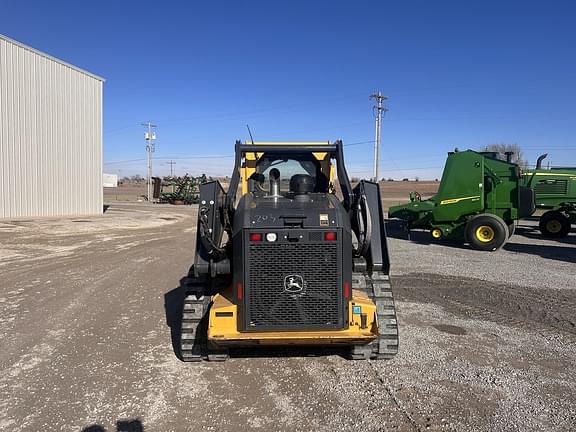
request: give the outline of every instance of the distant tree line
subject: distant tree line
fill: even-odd
[[[125,176],[122,178],[118,180],[120,184],[124,183],[131,184],[145,184],[147,179],[138,174],[135,175],[131,176]]]
[[[119,180],[119,184],[146,184],[147,178],[143,177],[138,174],[131,176],[125,176]],[[162,179],[165,183],[175,182],[183,178],[185,176],[163,176]],[[213,180],[213,177],[202,174],[201,176],[195,177],[200,183]]]
[[[524,169],[528,168],[528,161],[524,157],[524,153],[519,144],[494,143],[496,144],[489,144],[482,147],[479,151],[488,152],[495,152],[499,153],[503,155],[507,152],[512,152],[512,162],[517,164]]]

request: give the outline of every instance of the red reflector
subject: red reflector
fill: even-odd
[[[262,241],[263,236],[262,235],[261,233],[251,233],[250,236],[250,241]]]
[[[238,282],[236,288],[237,288],[236,291],[238,300],[242,300],[243,298],[243,287],[242,283]]]
[[[325,232],[325,233],[324,237],[326,241],[335,241],[337,237],[336,234],[336,232]]]
[[[350,296],[350,283],[347,281],[345,281],[343,285],[344,297],[345,298],[349,298]]]

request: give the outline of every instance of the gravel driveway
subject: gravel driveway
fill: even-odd
[[[174,356],[169,325],[177,318],[179,283],[193,260],[196,208],[115,203],[103,217],[0,223],[0,431],[179,431],[188,430],[239,431],[249,430],[276,431],[568,431],[576,429],[576,235],[562,241],[542,240],[534,229],[534,221],[525,222],[501,252],[485,253],[454,246],[430,244],[425,233],[414,233],[409,241],[399,232],[390,241],[394,286],[401,329],[400,354],[390,362],[351,362],[337,352],[311,351],[239,351],[226,363],[184,364]]]

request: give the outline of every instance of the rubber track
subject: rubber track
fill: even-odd
[[[180,351],[181,359],[186,362],[199,362],[206,358],[207,354],[207,315],[210,305],[210,298],[203,295],[191,293],[187,293],[184,297],[180,337]]]
[[[374,272],[371,276],[367,274],[359,273],[353,273],[352,284],[353,289],[360,289],[365,291],[376,306],[379,331],[380,335],[376,340],[367,345],[354,346],[351,351],[351,357],[354,359],[391,359],[397,354],[399,345],[399,335],[395,305],[390,281],[390,277],[382,272]]]
[[[205,279],[201,278],[190,277],[184,284],[185,293],[183,302],[182,317],[180,331],[180,358],[186,362],[199,362],[203,360],[216,361],[224,361],[228,359],[229,354],[227,349],[215,349],[208,344],[207,335],[209,316],[209,312],[212,302],[209,293],[213,293],[213,285],[208,283]]]

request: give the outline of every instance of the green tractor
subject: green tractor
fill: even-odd
[[[426,200],[422,200],[417,192],[411,193],[409,203],[390,207],[388,217],[402,219],[407,229],[423,229],[429,231],[433,240],[445,239],[462,243],[468,243],[472,248],[485,251],[493,251],[501,248],[514,232],[516,220],[530,215],[535,211],[534,192],[521,184],[521,173],[519,167],[511,161],[512,153],[506,153],[506,160],[502,160],[500,154],[492,152],[459,151],[449,152],[437,194]]]
[[[533,189],[535,193],[536,206],[538,209],[547,210],[539,217],[539,229],[544,236],[552,238],[561,238],[567,236],[571,229],[571,225],[576,223],[576,168],[556,168],[544,169],[540,166],[547,155],[546,153],[538,158],[535,170],[528,170],[523,173],[523,184]]]

